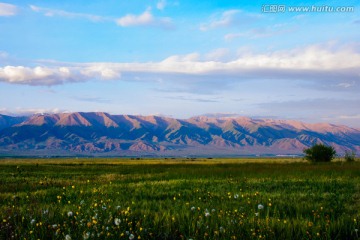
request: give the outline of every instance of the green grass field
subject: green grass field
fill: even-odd
[[[0,164],[0,239],[193,239],[359,239],[360,233],[360,162],[346,163],[339,162],[322,164],[310,164],[297,159],[224,159],[168,160],[154,159],[150,160],[84,159],[1,159]]]

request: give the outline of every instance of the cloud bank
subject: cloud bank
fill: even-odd
[[[182,75],[184,79],[194,77],[203,81],[207,81],[210,77],[224,80],[229,79],[233,81],[239,81],[243,79],[286,79],[309,80],[338,80],[342,82],[349,83],[360,80],[360,53],[353,49],[348,47],[335,48],[329,45],[314,45],[309,47],[295,49],[287,51],[276,51],[264,54],[252,54],[248,53],[225,62],[217,61],[221,55],[225,53],[225,50],[219,51],[219,54],[206,54],[203,56],[197,53],[182,56],[178,55],[171,56],[159,62],[131,63],[71,63],[63,66],[59,62],[57,66],[37,67],[33,68],[22,66],[10,66],[0,67],[0,81],[9,83],[35,85],[52,85],[93,80],[119,80],[121,75],[124,75],[122,79],[127,80],[126,76],[130,76],[141,75],[142,79],[147,80],[151,80],[156,76],[171,80]],[[208,59],[213,56],[214,60]]]
[[[95,66],[83,67],[42,67],[38,66],[33,68],[21,66],[7,66],[0,69],[0,81],[16,84],[35,85],[43,85],[47,86],[56,85],[72,82],[79,82],[86,81],[94,79],[103,79],[101,80],[115,79],[120,77],[120,73],[108,68],[101,65],[93,65]]]

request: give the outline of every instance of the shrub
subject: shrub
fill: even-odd
[[[355,161],[356,153],[355,151],[350,151],[352,152],[348,151],[345,151],[345,155],[344,158],[346,162],[353,162]]]
[[[316,144],[309,148],[304,150],[305,158],[307,160],[311,162],[330,162],[335,157],[336,153],[335,149],[331,146],[327,146],[323,144]]]

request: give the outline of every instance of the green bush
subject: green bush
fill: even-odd
[[[311,162],[330,162],[336,156],[336,152],[334,148],[331,146],[327,146],[323,144],[316,144],[309,148],[304,150],[305,158],[307,160]]]
[[[345,151],[345,155],[344,158],[346,162],[353,162],[355,161],[356,153],[355,151],[350,151],[352,152],[348,151]]]

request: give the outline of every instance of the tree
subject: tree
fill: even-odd
[[[311,162],[329,162],[336,156],[336,152],[334,148],[331,146],[327,146],[323,144],[316,144],[311,147],[307,149],[304,150],[305,158],[307,160]]]
[[[349,152],[351,151],[345,151],[345,155],[344,158],[346,162],[351,162],[355,161],[356,156],[356,152],[354,151]]]

